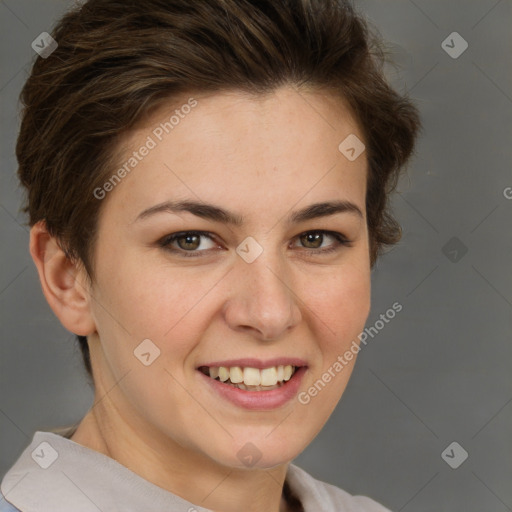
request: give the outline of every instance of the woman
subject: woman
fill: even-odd
[[[95,403],[76,427],[64,433],[36,432],[32,442],[2,480],[0,510],[43,511],[135,510],[156,511],[385,511],[378,503],[318,481],[291,463],[324,426],[347,385],[370,307],[370,272],[383,248],[399,240],[400,228],[387,209],[388,197],[411,153],[420,122],[415,108],[384,81],[378,49],[364,23],[348,3],[334,0],[222,0],[119,2],[112,0],[91,0],[63,17],[46,43],[47,53],[37,60],[21,95],[25,107],[17,148],[20,181],[26,188],[31,229],[30,248],[46,299],[61,323],[77,336],[95,391]]]

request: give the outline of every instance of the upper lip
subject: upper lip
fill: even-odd
[[[210,367],[250,367],[259,369],[263,369],[278,366],[284,366],[289,365],[299,367],[308,365],[303,359],[290,357],[277,357],[271,359],[263,360],[255,358],[229,359],[231,360],[216,361],[200,364],[198,368],[203,366]]]

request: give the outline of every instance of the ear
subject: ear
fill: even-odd
[[[89,285],[86,273],[82,265],[71,261],[61,248],[56,239],[49,234],[44,221],[40,221],[31,228],[30,235],[30,252],[38,271],[43,292],[48,303],[57,317],[65,328],[75,334],[85,336],[95,333],[96,327],[90,309],[91,298]]]

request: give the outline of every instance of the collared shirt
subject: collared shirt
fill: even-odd
[[[210,510],[188,501],[146,480],[111,458],[55,433],[37,431],[30,444],[3,478],[0,487],[0,512],[101,512],[211,512]],[[285,480],[291,493],[300,501],[304,512],[390,512],[385,508],[369,498],[362,496],[353,496],[336,487],[317,480],[295,465],[290,463]]]

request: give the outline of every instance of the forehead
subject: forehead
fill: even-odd
[[[109,194],[108,201],[123,206],[125,210],[141,209],[166,200],[191,198],[220,203],[229,202],[239,210],[252,206],[275,205],[281,200],[296,202],[308,198],[312,200],[323,199],[330,193],[336,197],[364,198],[366,181],[366,154],[350,162],[338,147],[348,137],[355,136],[362,141],[363,135],[346,103],[341,99],[325,93],[310,91],[300,91],[291,87],[284,87],[274,92],[263,95],[252,95],[238,91],[225,92],[207,95],[191,95],[169,101],[158,108],[144,123],[125,137],[119,145],[118,168],[124,167],[127,171],[121,181]]]

